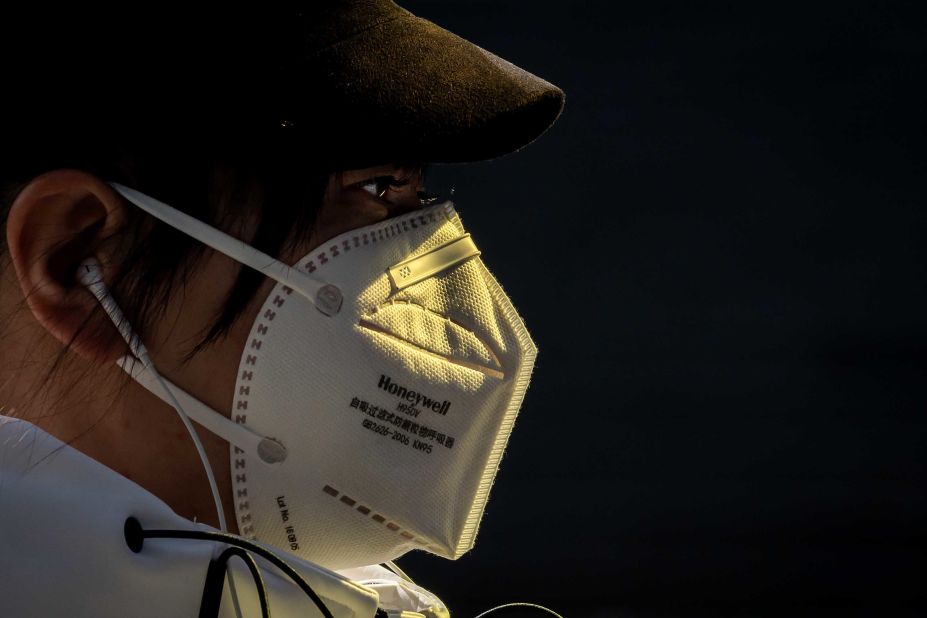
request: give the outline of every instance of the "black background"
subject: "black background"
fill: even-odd
[[[412,576],[444,598],[455,616],[471,616],[502,601],[533,600],[574,616],[809,615],[915,615],[925,608],[925,436],[925,362],[927,355],[924,183],[926,21],[915,3],[783,3],[442,1],[400,2],[407,8],[561,86],[568,93],[565,113],[550,132],[520,153],[489,163],[437,169],[436,176],[457,186],[456,201],[488,264],[515,301],[540,349],[536,372],[473,551],[455,563],[417,554],[399,561]]]

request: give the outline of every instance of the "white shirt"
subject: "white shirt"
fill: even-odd
[[[138,554],[129,549],[124,532],[126,518],[133,517],[146,529],[193,530],[215,531],[211,527],[182,518],[144,488],[25,421],[0,415],[0,614],[6,618],[53,617],[139,618],[173,616],[198,616],[206,572],[211,559],[226,547],[213,542],[193,539],[146,539]],[[380,606],[391,616],[448,618],[448,611],[436,596],[377,565],[336,573],[266,545],[302,575],[336,618],[372,618]],[[275,618],[322,615],[309,598],[274,567],[256,555],[268,593],[270,611]],[[242,617],[260,616],[257,590],[248,570],[239,559],[229,561]],[[229,587],[225,586],[219,617],[237,617]]]

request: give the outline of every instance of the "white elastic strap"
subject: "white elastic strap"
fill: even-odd
[[[318,281],[301,271],[281,262],[241,241],[189,215],[138,191],[115,182],[108,183],[127,199],[152,216],[231,258],[293,289],[313,303],[324,314],[330,316],[339,313],[343,300],[341,292],[336,286]]]
[[[243,425],[234,422],[203,403],[166,379],[161,378],[190,418],[209,431],[248,453],[257,457],[266,463],[278,463],[286,458],[286,449],[278,442],[255,432]],[[160,386],[157,376],[147,370],[143,363],[128,355],[118,359],[117,364],[140,385],[166,403],[172,404]]]

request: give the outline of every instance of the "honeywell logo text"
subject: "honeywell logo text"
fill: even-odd
[[[446,400],[442,401],[433,399],[419,392],[407,388],[394,383],[390,377],[381,374],[378,384],[379,388],[416,406],[430,409],[436,413],[442,415],[446,415],[452,402]]]

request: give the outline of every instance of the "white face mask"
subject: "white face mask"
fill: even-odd
[[[291,268],[141,193],[113,184],[128,199],[159,218],[237,260],[256,267],[279,281],[260,310],[241,358],[230,421],[173,386],[172,391],[191,418],[231,442],[232,479],[240,534],[284,548],[304,558],[335,570],[383,562],[418,548],[455,560],[472,547],[497,468],[530,379],[537,350],[510,301],[487,269],[449,201],[343,234],[322,244]],[[165,398],[141,366],[123,363],[140,383]]]

